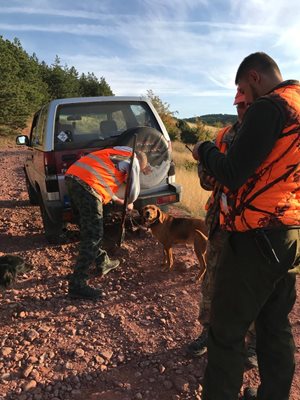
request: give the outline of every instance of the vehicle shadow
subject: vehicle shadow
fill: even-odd
[[[16,199],[12,200],[0,200],[0,208],[15,209],[13,208],[20,207],[33,207],[29,202],[29,200],[19,200]]]
[[[46,247],[55,247],[61,245],[50,245],[47,241],[43,233],[38,233],[28,232],[27,236],[22,235],[18,235],[10,236],[6,234],[0,233],[0,252],[9,253],[15,252],[19,252],[21,247],[27,251],[34,250],[43,249]]]
[[[3,157],[7,158],[11,156],[17,156],[24,157],[27,155],[24,153],[20,153],[21,148],[16,149],[14,148],[8,148],[4,150],[6,151],[0,151],[0,157]]]

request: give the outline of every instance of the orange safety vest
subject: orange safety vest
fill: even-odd
[[[220,223],[223,229],[234,231],[245,231],[258,228],[273,228],[283,226],[300,226],[300,86],[287,83],[265,96],[283,105],[286,111],[287,121],[271,152],[264,161],[237,191],[231,192],[225,188],[221,201],[221,208]]]
[[[234,126],[230,125],[223,128],[219,131],[217,135],[215,145],[219,148],[220,152],[225,153],[227,152],[228,148],[228,142],[227,144],[225,140],[223,140],[225,136],[233,127]]]
[[[70,166],[66,172],[66,175],[70,175],[75,176],[86,183],[98,193],[103,198],[103,204],[107,204],[118,190],[121,184],[125,182],[126,176],[124,172],[118,170],[113,160],[118,161],[127,160],[131,157],[132,152],[111,148],[109,148],[93,152],[81,158]]]
[[[228,149],[228,143],[224,140],[223,140],[227,133],[229,133],[231,129],[234,129],[232,125],[231,125],[224,127],[219,130],[216,138],[215,143],[218,148],[222,153],[226,153]],[[218,201],[218,194],[220,190],[220,184],[216,183],[214,186],[213,192],[212,193],[208,199],[206,203],[205,208],[207,211],[214,205],[215,201]]]

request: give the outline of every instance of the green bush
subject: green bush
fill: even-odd
[[[184,166],[184,168],[188,171],[192,171],[197,169],[197,165],[196,161],[185,161]]]

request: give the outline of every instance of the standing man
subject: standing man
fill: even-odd
[[[76,209],[79,214],[80,222],[80,241],[79,254],[74,269],[74,271],[69,280],[69,296],[75,298],[98,299],[102,293],[86,284],[89,277],[89,269],[94,262],[96,269],[95,274],[104,275],[113,269],[119,267],[119,260],[110,260],[105,250],[101,249],[101,244],[103,237],[103,206],[112,200],[118,204],[124,204],[123,200],[117,197],[116,193],[120,187],[126,180],[132,154],[132,149],[128,147],[115,146],[117,147],[95,151],[81,158],[69,167],[66,173],[66,182],[70,197],[72,206]],[[138,196],[140,191],[140,187],[139,174],[140,170],[139,163],[136,157],[134,156],[130,185],[130,189],[128,203],[130,208]]]
[[[206,190],[212,191],[212,194],[208,200],[207,205],[206,222],[209,233],[209,237],[206,256],[207,264],[206,273],[201,285],[201,295],[199,307],[199,321],[202,326],[202,331],[198,338],[188,345],[188,352],[194,357],[200,357],[207,352],[207,345],[210,316],[211,301],[213,296],[217,268],[228,232],[220,228],[220,200],[223,190],[222,185],[218,183],[210,176],[205,173],[201,164],[199,164],[199,174],[201,186]],[[226,154],[236,138],[242,122],[245,113],[247,109],[247,104],[245,100],[245,95],[238,90],[235,97],[233,105],[236,105],[238,120],[234,125],[230,125],[223,128],[219,131],[215,142],[217,147],[222,153]],[[250,368],[257,367],[255,332],[253,328],[248,332],[247,351],[247,357],[245,363],[246,368]]]
[[[244,339],[251,322],[255,320],[257,339],[257,354],[261,383],[256,394],[245,393],[245,399],[270,400],[288,400],[295,367],[294,354],[295,348],[288,316],[296,300],[295,275],[287,272],[300,264],[300,86],[298,81],[283,81],[280,71],[275,61],[265,53],[258,52],[250,55],[243,60],[236,73],[236,83],[240,91],[245,94],[246,102],[251,104],[246,113],[238,137],[225,156],[213,143],[205,142],[196,144],[193,153],[195,159],[200,160],[209,174],[225,186],[221,198],[221,208],[220,221],[221,227],[229,232],[217,273],[214,296],[212,303],[208,344],[208,359],[203,388],[203,400],[236,400],[242,384],[245,352]]]

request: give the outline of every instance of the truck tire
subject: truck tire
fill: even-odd
[[[27,192],[28,192],[29,202],[32,205],[39,205],[39,201],[37,192],[35,190],[31,184],[25,172],[25,177]]]
[[[53,222],[50,218],[47,212],[41,195],[39,193],[38,198],[41,213],[44,230],[45,236],[47,240],[50,244],[60,244],[61,242],[61,237],[63,230],[63,222]]]
[[[152,188],[166,181],[171,163],[168,141],[164,137],[162,133],[155,129],[150,127],[138,127],[134,128],[131,128],[122,133],[118,139],[117,145],[126,146],[132,146],[133,142],[133,137],[136,133],[137,139],[136,152],[142,152],[146,155],[151,172],[147,175],[141,174],[140,177],[141,189],[145,189]]]

